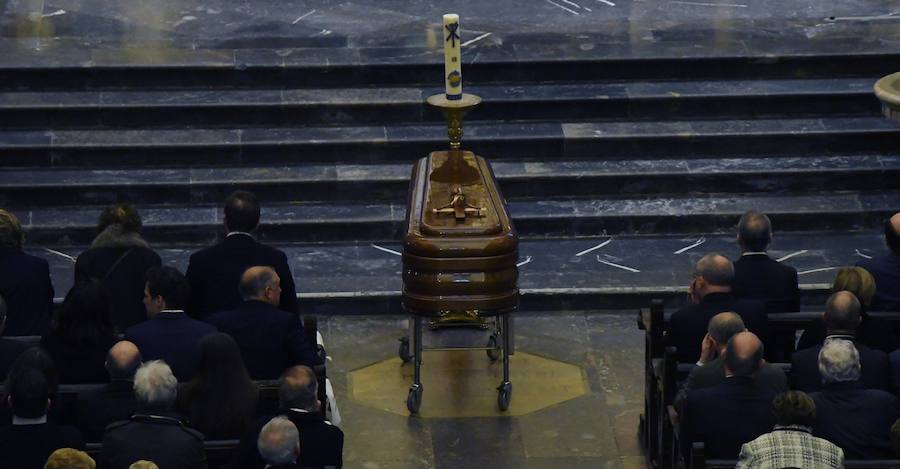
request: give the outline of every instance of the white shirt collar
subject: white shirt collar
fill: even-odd
[[[181,309],[166,309],[164,310],[163,310],[159,313],[184,313],[185,311]]]
[[[239,231],[232,231],[226,234],[226,238],[235,235],[243,235],[247,236],[251,238],[255,238],[254,237],[251,233]]]
[[[47,424],[47,416],[45,415],[38,418],[24,418],[13,415],[12,422],[13,425],[32,425]]]
[[[756,255],[767,255],[767,252],[744,252],[743,254],[742,252],[742,258],[743,256]]]
[[[298,408],[289,408],[288,410],[295,412],[302,413],[310,413],[310,411]]]

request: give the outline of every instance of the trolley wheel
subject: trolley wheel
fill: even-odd
[[[404,362],[402,363],[407,363],[411,361],[412,357],[410,353],[410,343],[408,337],[403,337],[399,339],[400,345],[399,344],[398,354],[399,358]]]
[[[501,411],[505,411],[508,409],[511,399],[512,384],[509,382],[501,384],[498,388],[498,406]]]
[[[421,405],[422,397],[422,386],[413,385],[410,389],[408,395],[406,403],[408,409],[411,414],[416,414],[419,410]]]
[[[489,338],[487,345],[486,353],[490,361],[494,362],[498,360],[501,355],[501,351],[500,344],[498,338],[496,334],[492,334]]]

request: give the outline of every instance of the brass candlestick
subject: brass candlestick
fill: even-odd
[[[466,113],[481,103],[481,98],[475,95],[464,93],[461,99],[457,100],[448,100],[445,93],[429,96],[426,101],[431,105],[439,109],[446,117],[451,150],[460,150],[463,133],[463,120]]]
[[[889,119],[900,122],[900,71],[882,78],[874,85],[874,90],[877,97],[882,103],[882,113]]]

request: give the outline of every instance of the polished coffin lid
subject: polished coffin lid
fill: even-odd
[[[425,314],[434,314],[444,311],[496,311],[513,309],[518,303],[517,279],[518,239],[491,169],[484,159],[467,151],[439,151],[421,159],[414,168],[409,195],[403,257],[403,300],[407,309]],[[455,190],[461,191],[465,201],[453,204]]]

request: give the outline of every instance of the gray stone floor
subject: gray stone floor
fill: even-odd
[[[320,326],[333,362],[329,366],[343,419],[342,427],[345,433],[345,467],[370,469],[387,468],[643,468],[645,463],[638,444],[637,428],[643,393],[641,370],[642,334],[636,329],[633,312],[519,314],[515,320],[517,350],[582,366],[590,388],[589,394],[519,417],[435,418],[408,417],[381,411],[353,402],[348,395],[348,372],[396,356],[398,338],[406,333],[406,318],[351,316],[324,318]],[[511,371],[513,384],[517,375],[530,371],[513,367]]]

